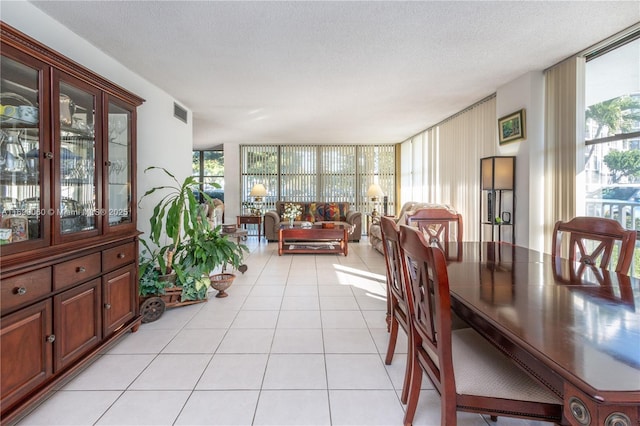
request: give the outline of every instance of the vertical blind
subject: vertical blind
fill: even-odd
[[[291,201],[295,202],[324,201],[349,202],[353,209],[364,213],[372,209],[370,202],[366,197],[367,188],[374,182],[380,185],[388,199],[390,214],[394,213],[396,176],[395,163],[395,145],[277,145],[267,146],[241,145],[240,149],[242,185],[240,198],[244,202],[251,202],[250,189],[257,183],[263,183],[267,189],[268,195],[264,201],[264,209],[275,209],[275,201]]]
[[[413,201],[448,204],[461,213],[464,219],[465,239],[472,240],[479,238],[479,168],[480,158],[496,154],[496,100],[494,95],[405,141],[401,145],[401,168],[402,202]]]
[[[356,200],[357,211],[368,212],[372,210],[371,202],[366,197],[367,190],[371,184],[376,183],[380,186],[388,200],[387,209],[387,214],[395,214],[396,198],[395,190],[396,188],[396,163],[395,161],[396,149],[395,145],[375,145],[371,146],[357,146],[357,178],[356,182],[357,186],[357,193],[361,195]]]

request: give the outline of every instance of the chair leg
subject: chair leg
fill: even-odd
[[[496,422],[497,422],[498,418],[497,416],[493,415],[491,415],[490,418],[491,421]]]
[[[411,369],[411,377],[408,395],[408,400],[404,420],[404,426],[412,425],[419,397],[422,378],[422,371],[417,362],[416,356],[412,356],[411,364],[406,367]]]
[[[385,362],[386,365],[390,365],[392,361],[396,345],[399,325],[397,319],[392,316],[391,321],[391,329],[389,338],[389,342]]]
[[[404,405],[407,403],[410,384],[412,371],[413,367],[412,359],[413,355],[412,350],[413,350],[411,333],[408,333],[408,349],[407,354],[405,374],[401,396],[401,401]]]

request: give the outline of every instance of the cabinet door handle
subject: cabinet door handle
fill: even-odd
[[[15,294],[20,295],[25,295],[27,292],[27,288],[23,287],[20,287],[15,290]]]
[[[54,156],[53,152],[47,152],[44,154],[44,158],[46,159],[50,159],[49,160],[54,158]]]
[[[104,308],[107,309],[107,310],[111,308],[111,304],[107,303],[105,305],[104,303]]]
[[[125,253],[118,253],[117,256],[118,259],[122,259],[125,258],[126,254],[125,256]]]
[[[52,334],[52,335],[47,336],[46,340],[48,343],[52,343],[56,340],[56,336]]]
[[[77,274],[78,273],[82,273],[86,272],[86,268],[82,266],[81,266],[76,269]]]
[[[112,162],[110,161],[105,161],[105,166],[109,167],[110,166],[112,165]]]

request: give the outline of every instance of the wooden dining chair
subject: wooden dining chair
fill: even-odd
[[[395,221],[391,218],[383,216],[380,220],[381,232],[386,266],[388,323],[390,333],[388,346],[384,364],[391,365],[396,346],[399,326],[406,332],[408,339],[410,335],[409,328],[408,308],[402,274],[402,268],[400,256],[399,235],[399,229]],[[408,386],[410,374],[408,368],[405,372],[403,391],[401,397],[402,402],[406,404],[408,393]],[[407,358],[407,366],[409,363],[409,358]]]
[[[444,252],[447,260],[461,260],[462,252],[463,230],[463,224],[462,215],[453,210],[447,206],[443,205],[442,206],[421,208],[407,215],[406,220],[406,225],[415,226],[422,231],[430,244],[439,246]]]
[[[554,259],[562,257],[564,244],[568,249],[568,258],[570,262],[578,262],[583,265],[595,266],[605,269],[609,269],[611,264],[615,262],[615,272],[628,273],[633,257],[636,239],[636,231],[623,228],[616,220],[597,217],[576,217],[567,222],[559,221],[555,224],[553,234],[552,256]],[[617,262],[613,261],[616,252],[618,257]]]
[[[560,423],[562,416],[562,400],[554,393],[529,376],[505,355],[472,328],[451,330],[451,304],[446,262],[442,251],[436,247],[431,247],[419,230],[402,224],[400,231],[401,262],[407,278],[405,283],[408,303],[411,335],[410,363],[407,367],[411,373],[410,386],[404,424],[409,426],[413,422],[419,397],[423,370],[441,396],[441,426],[456,426],[456,411],[465,411],[497,416],[519,417]]]

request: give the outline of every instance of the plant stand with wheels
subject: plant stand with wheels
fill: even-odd
[[[182,287],[177,286],[168,288],[165,290],[165,294],[143,297],[140,298],[141,303],[140,308],[140,313],[142,317],[142,322],[145,323],[156,321],[164,312],[168,308],[184,306],[199,303],[205,302],[209,299],[192,300],[181,302]]]

